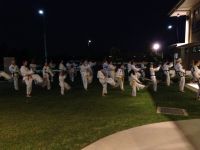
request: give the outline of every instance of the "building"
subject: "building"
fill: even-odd
[[[176,6],[172,9],[169,15],[171,16],[169,17],[177,17],[184,16],[186,17],[185,28],[185,42],[183,43],[177,43],[173,45],[173,50],[175,50],[174,57],[175,60],[178,57],[182,58],[184,63],[183,65],[184,65],[186,69],[189,69],[194,59],[195,60],[200,60],[200,0],[180,0]]]

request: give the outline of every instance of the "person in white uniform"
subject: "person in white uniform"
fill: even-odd
[[[42,77],[38,74],[36,74],[37,70],[37,66],[34,59],[33,59],[30,65],[29,66],[30,69],[33,73],[32,78],[36,86],[37,85],[41,85],[42,86],[43,85],[43,81]]]
[[[63,60],[62,60],[59,65],[59,70],[62,71],[67,71],[66,66],[65,68],[64,64]]]
[[[106,59],[102,65],[106,76],[108,76],[108,61]]]
[[[115,80],[115,72],[116,66],[114,66],[112,62],[111,60],[108,66],[108,76],[114,80]]]
[[[132,69],[132,61],[129,61],[127,65],[128,70],[128,74]]]
[[[94,72],[93,70],[95,69],[93,69],[96,64],[96,62],[89,61],[88,63],[89,67],[89,71],[88,69],[89,73],[89,83],[91,84],[93,80]]]
[[[30,64],[29,66],[31,70],[35,73],[36,73],[37,66],[34,59],[33,59]]]
[[[44,86],[46,86],[48,91],[49,89],[50,91],[51,87],[50,77],[54,76],[49,66],[48,65],[47,61],[44,65],[42,73],[43,73]]]
[[[145,84],[144,86],[138,79],[134,71],[132,69],[129,73],[129,79],[130,85],[132,89],[132,96],[135,97],[136,97],[137,93],[137,89],[141,89],[145,88]]]
[[[117,68],[116,76],[116,80],[117,82],[116,87],[120,86],[120,88],[123,92],[124,90],[124,75],[125,77],[124,70],[124,66],[122,63],[118,69]]]
[[[138,79],[142,76],[141,75],[139,72],[141,71],[141,68],[136,67],[136,65],[133,61],[131,64],[131,71],[132,69],[135,73]]]
[[[50,69],[53,74],[54,75],[55,73],[54,68],[55,70],[56,65],[54,64],[52,60],[51,60],[49,64]],[[51,76],[51,82],[55,81],[54,80],[54,76],[53,76]]]
[[[153,63],[151,63],[150,66],[150,71],[149,69],[150,73],[151,80],[153,84],[153,91],[156,92],[157,92],[157,80],[155,72],[158,72],[159,71],[161,66],[155,67],[155,69]]]
[[[173,63],[169,63],[168,61],[163,64],[162,69],[166,78],[166,85],[169,86],[170,86],[171,81],[170,76],[170,68],[174,67],[173,66]]]
[[[65,83],[66,76],[64,71],[61,71],[59,75],[59,85],[61,88],[61,95],[64,95],[65,94],[65,90],[67,90],[67,91],[71,89],[70,85],[66,82]]]
[[[91,83],[90,78],[90,73],[91,69],[87,61],[88,60],[84,61],[84,62],[80,67],[80,71],[81,75],[84,88],[87,92],[88,89],[88,84],[90,84]]]
[[[197,92],[197,94],[196,99],[199,100],[200,100],[200,71],[199,67],[200,65],[200,61],[198,60],[193,62],[195,63],[194,64],[191,70],[191,72],[193,77],[193,81],[195,84],[196,82],[199,88]]]
[[[31,97],[32,88],[32,84],[33,78],[32,79],[33,71],[31,70],[29,70],[28,66],[27,68],[28,62],[26,61],[24,61],[23,64],[20,69],[20,72],[23,77],[23,81],[25,82],[26,86],[26,95],[27,97]]]
[[[100,67],[100,71],[99,69],[97,73],[97,79],[98,77],[99,81],[101,84],[103,88],[102,92],[102,96],[106,96],[107,92],[108,94],[107,89],[107,84],[109,84],[113,86],[115,86],[116,82],[115,84],[115,81],[111,78],[106,77],[105,73],[105,69],[104,71],[103,67]]]
[[[70,67],[68,67],[69,76],[72,83],[73,81],[74,83],[75,73],[75,67],[72,63]]]
[[[11,60],[11,65],[9,66],[9,70],[12,75],[13,80],[14,84],[14,88],[17,92],[19,89],[18,80],[20,71],[19,70],[18,65],[17,67],[16,63],[14,59],[12,62]]]
[[[185,69],[183,69],[183,67],[181,63],[182,63],[182,59],[180,58],[176,60],[176,63],[174,67],[177,74],[180,79],[179,84],[179,90],[180,92],[184,92],[185,82]]]
[[[141,71],[141,76],[142,80],[145,80],[146,74],[145,73],[146,65],[145,67],[145,62],[142,62],[141,64],[141,68],[140,73]]]

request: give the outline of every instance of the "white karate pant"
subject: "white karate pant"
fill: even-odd
[[[65,82],[60,82],[59,84],[61,88],[61,95],[64,95],[65,90],[68,90],[72,87],[68,86],[70,85]]]
[[[102,93],[102,95],[107,94],[107,84],[106,80],[100,79],[99,81],[101,84],[103,88]]]
[[[170,79],[170,75],[169,71],[165,71],[164,73],[166,77],[166,85],[169,86],[170,86],[170,81],[171,83]]]
[[[49,78],[49,74],[46,74],[43,76],[44,80],[44,85],[48,87],[47,88],[49,91],[51,88],[51,83]]]
[[[151,80],[153,84],[153,88],[154,92],[157,92],[157,81],[156,76],[151,76]]]
[[[136,82],[135,80],[134,80],[130,82],[130,84],[132,88],[132,95],[134,98],[137,94],[137,89],[141,89],[145,88],[145,86]]]
[[[120,86],[120,89],[123,90],[124,90],[124,80],[122,78],[116,77],[117,82],[116,87]]]
[[[180,91],[184,91],[185,81],[185,77],[183,76],[184,77],[180,77],[179,88]]]
[[[14,87],[15,90],[19,90],[18,81],[18,75],[13,75]]]
[[[141,75],[139,72],[137,72],[135,73],[138,79],[142,76]]]
[[[115,71],[109,71],[109,72],[110,79],[111,77],[114,81],[115,79]]]
[[[42,76],[41,78],[38,74],[33,74],[32,77],[33,81],[34,79],[35,84],[42,84],[43,82]]]
[[[33,79],[31,77],[27,77],[24,79],[26,86],[26,93],[27,95],[31,95],[32,89],[32,83]]]
[[[82,73],[82,75],[81,73],[83,85],[85,90],[87,90],[88,86],[88,79],[86,73]]]
[[[0,77],[2,77],[8,80],[12,79],[11,78],[11,76],[10,76],[6,73],[4,72],[0,72]]]

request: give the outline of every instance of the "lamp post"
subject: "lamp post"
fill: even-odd
[[[45,14],[44,10],[40,9],[39,11],[38,9],[38,14],[43,17],[43,31],[44,45],[45,58],[45,62],[49,61],[48,60],[47,49],[47,45],[46,32],[46,25],[45,18]]]
[[[88,40],[88,45],[89,47],[92,42],[91,40]]]
[[[153,51],[157,54],[155,55],[158,55],[158,51],[162,48],[161,47],[160,43],[157,42],[153,44],[152,47]],[[162,60],[163,58],[163,51],[162,53]]]

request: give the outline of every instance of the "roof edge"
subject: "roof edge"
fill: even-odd
[[[170,16],[174,13],[177,8],[181,6],[179,5],[181,5],[186,1],[184,0],[180,0],[175,6],[168,14]]]

